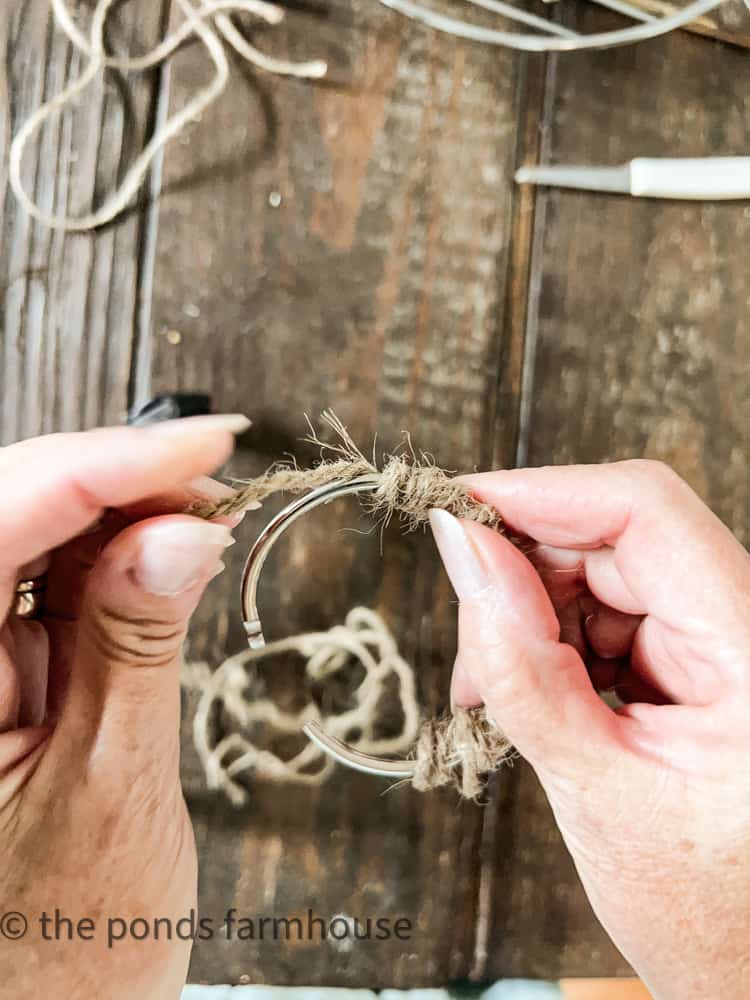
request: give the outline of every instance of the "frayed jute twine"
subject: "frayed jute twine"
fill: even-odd
[[[308,469],[300,469],[294,464],[277,464],[259,477],[241,485],[234,495],[217,502],[195,504],[189,509],[191,514],[206,518],[228,515],[255,508],[267,498],[277,493],[303,493],[335,481],[349,481],[366,475],[377,479],[376,487],[360,499],[363,507],[379,521],[386,523],[395,515],[399,517],[407,530],[414,530],[428,521],[430,509],[443,508],[458,517],[475,521],[497,529],[501,528],[502,520],[496,509],[475,499],[467,486],[437,466],[429,455],[416,453],[406,437],[405,447],[393,454],[386,455],[380,465],[362,453],[339,418],[331,411],[324,411],[321,422],[337,436],[334,444],[321,441],[312,427],[307,441],[320,447],[324,457],[318,465]]]
[[[297,635],[271,643],[261,650],[245,650],[227,659],[213,674],[205,663],[185,667],[183,686],[201,692],[193,726],[194,743],[211,788],[222,789],[236,806],[246,802],[247,792],[237,778],[248,770],[276,781],[319,784],[330,775],[334,763],[311,742],[288,760],[255,744],[247,733],[256,724],[266,724],[281,735],[299,734],[306,723],[317,720],[326,732],[361,751],[377,755],[410,753],[415,763],[414,787],[421,791],[451,784],[466,798],[475,798],[481,793],[486,775],[510,754],[509,742],[482,709],[458,710],[453,714],[419,724],[413,669],[399,656],[395,639],[380,616],[366,608],[354,608],[342,624],[324,632]],[[208,519],[258,507],[261,501],[278,492],[302,493],[331,482],[373,475],[379,482],[363,499],[363,505],[383,523],[397,515],[411,531],[427,521],[430,508],[443,508],[457,515],[501,530],[502,524],[498,511],[474,498],[466,486],[435,465],[429,456],[416,454],[410,445],[396,454],[386,456],[381,464],[364,457],[339,419],[330,411],[323,413],[323,423],[337,436],[333,444],[322,442],[311,426],[309,441],[321,447],[324,458],[311,470],[279,464],[258,478],[246,483],[229,499],[192,506],[189,512]],[[365,675],[355,691],[353,708],[338,714],[324,714],[311,699],[301,712],[284,712],[270,699],[253,697],[250,675],[264,657],[295,651],[305,659],[306,681],[320,683],[358,662]],[[380,705],[387,683],[397,680],[402,724],[398,735],[385,739],[376,736]],[[222,707],[229,726],[243,729],[213,740],[216,707]]]
[[[182,686],[200,694],[192,725],[194,744],[210,789],[222,790],[236,807],[244,805],[249,795],[240,777],[248,773],[274,781],[321,785],[334,770],[335,763],[310,742],[288,759],[252,741],[253,726],[262,726],[281,736],[299,735],[307,722],[318,721],[327,733],[366,753],[378,755],[409,755],[416,765],[412,785],[422,791],[448,785],[457,788],[463,797],[476,798],[482,791],[486,774],[496,768],[511,749],[506,739],[481,709],[459,710],[453,715],[420,724],[413,669],[399,654],[394,637],[381,617],[372,610],[358,607],[349,611],[344,624],[323,632],[301,634],[274,642],[259,650],[245,650],[225,660],[214,672],[203,662],[184,664]],[[353,706],[338,714],[323,712],[312,699],[298,712],[282,711],[271,698],[254,696],[258,665],[264,658],[295,651],[305,659],[305,675],[308,685],[330,681],[336,673],[358,664],[364,673],[352,696]],[[400,731],[393,737],[378,737],[379,707],[388,687],[395,679],[401,715]],[[216,710],[221,710],[230,732],[217,740],[215,721]]]
[[[92,15],[88,35],[80,29],[65,0],[49,0],[56,24],[88,60],[82,73],[29,117],[14,138],[9,154],[9,184],[18,201],[32,217],[48,227],[69,231],[89,231],[111,222],[125,210],[142,185],[153,162],[162,147],[202,114],[225,91],[230,75],[226,46],[257,68],[271,73],[307,78],[321,78],[327,73],[327,64],[320,60],[298,63],[272,58],[257,50],[237,28],[229,15],[238,12],[247,13],[271,25],[278,25],[285,15],[282,8],[265,0],[212,0],[199,4],[186,0],[174,0],[185,20],[152,50],[140,56],[115,56],[107,53],[104,38],[107,17],[118,0],[98,0]],[[28,142],[50,118],[64,110],[103,72],[112,69],[127,73],[144,71],[163,65],[185,41],[195,36],[202,42],[214,66],[214,75],[209,84],[195,93],[185,106],[157,127],[152,137],[130,167],[119,186],[97,210],[79,217],[57,216],[44,211],[25,190],[22,178],[22,160]]]

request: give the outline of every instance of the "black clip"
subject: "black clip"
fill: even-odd
[[[208,394],[178,392],[156,396],[148,402],[138,407],[134,407],[129,411],[126,423],[132,426],[137,426],[186,417],[211,414],[211,398]]]

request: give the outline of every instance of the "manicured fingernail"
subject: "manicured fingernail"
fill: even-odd
[[[197,520],[155,524],[144,529],[141,536],[138,557],[132,572],[134,580],[146,592],[159,596],[176,596],[192,587],[217,567],[224,549],[233,544],[234,540],[227,526]]]
[[[200,476],[186,484],[187,489],[201,499],[218,501],[234,497],[237,491],[228,485],[207,476]],[[225,524],[231,528],[237,527],[243,520],[247,511],[260,508],[261,504],[257,502],[248,503],[243,510],[215,517],[215,523]]]
[[[216,519],[215,523],[222,523],[226,525],[231,529],[236,528],[241,523],[245,516],[246,511],[241,511],[239,512],[222,516]]]
[[[177,419],[146,425],[142,429],[144,433],[168,437],[179,437],[220,430],[228,431],[236,435],[243,433],[251,426],[251,421],[245,416],[241,414],[220,414],[197,416]]]
[[[234,495],[236,491],[227,484],[223,483],[208,476],[200,476],[190,481],[186,484],[186,488],[192,493],[202,498],[214,500],[218,500],[225,499]]]
[[[481,705],[483,700],[466,669],[459,659],[455,663],[451,681],[450,698],[451,713],[455,713],[457,707],[467,708]]]
[[[474,545],[467,535],[460,521],[445,510],[433,509],[429,514],[432,531],[446,570],[459,600],[469,600],[487,588],[492,581]]]

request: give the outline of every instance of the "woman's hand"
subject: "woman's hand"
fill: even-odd
[[[728,530],[671,470],[658,463],[637,461],[605,465],[508,471],[465,477],[477,497],[497,507],[511,530],[529,539],[527,555],[487,528],[433,511],[433,531],[460,602],[460,641],[453,682],[453,701],[463,705],[483,703],[538,774],[590,899],[604,927],[659,1000],[730,1000],[750,996],[750,557]],[[625,704],[613,711],[594,690],[613,689]]]
[[[193,497],[226,489],[197,478],[223,464],[233,449],[233,434],[249,426],[245,417],[197,417],[144,428],[115,428],[34,439],[0,450],[0,777],[0,830],[6,862],[0,875],[0,912],[22,914],[28,923],[26,933],[13,941],[23,924],[13,917],[3,932],[0,998],[45,994],[69,998],[178,998],[187,970],[191,941],[162,933],[139,941],[107,921],[166,918],[174,923],[196,906],[196,859],[192,833],[179,784],[179,655],[189,619],[208,581],[220,570],[222,551],[231,542],[230,527],[177,514]],[[46,574],[43,614],[39,621],[22,621],[13,612],[18,581]]]

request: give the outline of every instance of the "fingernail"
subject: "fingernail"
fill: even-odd
[[[233,496],[236,491],[227,484],[223,483],[208,476],[200,476],[190,481],[186,484],[186,488],[192,493],[202,498],[214,500],[220,500]]]
[[[492,582],[475,547],[468,537],[459,520],[445,510],[433,509],[429,514],[432,531],[444,565],[459,600],[469,600],[488,587]]]
[[[483,700],[466,669],[459,659],[455,663],[451,681],[450,696],[450,703],[451,713],[455,714],[456,707],[465,708],[475,707],[482,704]]]
[[[216,519],[218,523],[223,523],[232,529],[236,528],[244,519],[246,511],[242,511],[227,515]]]
[[[189,491],[202,499],[214,501],[218,501],[230,498],[236,495],[236,490],[226,484],[207,476],[201,476],[190,481],[185,485]],[[223,515],[214,519],[214,523],[221,523],[233,528],[237,527],[243,520],[248,510],[258,509],[261,505],[257,502],[247,503],[245,508],[237,512]]]
[[[241,414],[220,414],[197,416],[177,419],[146,425],[142,429],[144,433],[166,437],[179,437],[220,430],[228,431],[236,435],[243,433],[251,426],[251,421],[245,416]]]
[[[140,549],[132,574],[137,584],[148,593],[158,596],[175,596],[189,589],[217,567],[224,549],[233,544],[234,540],[227,526],[197,520],[157,524],[144,529],[140,541]]]

